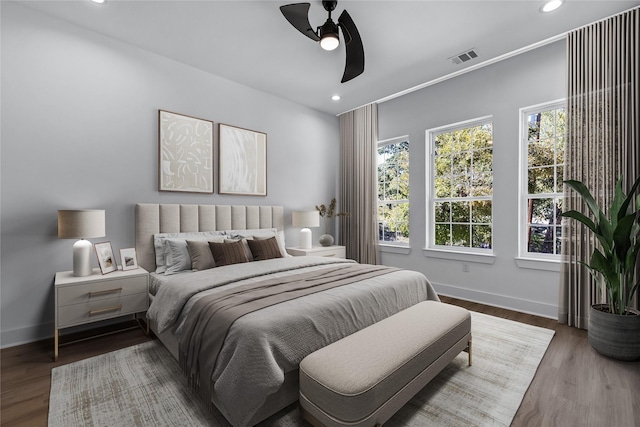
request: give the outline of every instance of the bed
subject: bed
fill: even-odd
[[[352,333],[424,300],[438,300],[438,296],[424,275],[411,271],[378,267],[360,266],[352,261],[317,257],[286,257],[284,249],[284,209],[280,206],[181,205],[173,204],[137,204],[135,209],[136,251],[140,266],[151,272],[149,323],[155,334],[180,363],[185,340],[194,339],[196,334],[187,333],[196,309],[207,299],[226,292],[278,282],[292,282],[294,277],[329,277],[333,271],[366,268],[377,271],[337,286],[329,280],[315,291],[249,312],[236,319],[225,333],[221,346],[208,362],[212,367],[209,399],[233,426],[252,426],[298,400],[298,365],[305,356]],[[196,271],[178,269],[174,274],[156,273],[163,262],[158,255],[158,236],[169,235],[181,244],[183,239],[191,244],[190,235],[210,242],[207,232],[217,241],[241,237],[260,239],[275,237],[284,257],[223,266]]]

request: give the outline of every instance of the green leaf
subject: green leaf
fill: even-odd
[[[590,262],[590,267],[594,270],[598,271],[603,277],[605,281],[609,286],[606,288],[614,287],[617,282],[619,287],[619,279],[618,275],[613,266],[611,260],[608,260],[598,249],[594,249]]]
[[[591,194],[589,190],[584,184],[579,181],[573,180],[565,180],[564,183],[565,184],[576,191],[583,199],[586,203],[588,208],[595,218],[599,218],[601,211],[595,200]]]
[[[622,187],[622,183],[623,177],[621,176],[618,180],[616,184],[614,196],[609,211],[609,215],[611,219],[612,226],[615,227],[620,219],[627,213],[622,209],[626,196],[623,192]]]
[[[640,281],[633,286],[629,294],[628,295],[627,301],[625,303],[625,307],[630,305],[631,300],[633,297],[634,293],[638,290],[640,283]]]
[[[613,232],[614,249],[619,260],[624,263],[626,268],[627,255],[632,245],[631,239],[630,238],[632,229],[635,222],[635,213],[624,217],[619,221],[617,226]]]
[[[595,233],[599,233],[595,223],[589,218],[585,215],[575,210],[569,210],[571,211],[562,212],[561,216],[565,217],[572,218],[580,222],[585,225]]]
[[[622,215],[626,215],[629,206],[634,196],[633,196],[637,189],[640,184],[640,177],[638,177],[635,182],[628,194],[628,195],[624,201],[620,208],[620,213],[621,211]],[[640,198],[640,194],[636,200],[636,209],[638,209]],[[621,176],[620,181],[623,180]]]
[[[599,232],[606,240],[606,241],[611,243],[613,240],[613,235],[614,229],[612,225],[602,211],[600,211],[597,224]]]
[[[640,252],[640,240],[637,240],[635,244],[633,245],[633,249],[627,254],[626,265],[626,267],[627,271],[631,272],[635,272],[635,266],[637,262],[638,256]]]

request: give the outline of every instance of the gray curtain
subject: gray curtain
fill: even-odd
[[[565,179],[574,179],[584,182],[591,191],[601,207],[607,207],[610,203],[617,180],[624,174],[623,190],[628,191],[640,172],[640,7],[568,33],[567,40],[568,84],[567,109],[567,141],[565,155]],[[564,259],[559,302],[559,322],[587,329],[589,308],[592,304],[604,302],[605,295],[599,292],[587,269],[580,265],[579,261],[588,262],[595,243],[588,228],[572,220],[564,220],[564,234],[568,239],[563,248]],[[584,203],[572,192],[566,190],[564,210],[574,209],[587,213]]]
[[[346,256],[361,263],[378,264],[379,260],[377,210],[377,166],[376,162],[377,152],[378,128],[377,104],[371,104],[339,116],[340,124],[340,198],[339,202],[340,210],[351,214],[347,217],[340,217],[340,239],[342,244],[346,246]]]

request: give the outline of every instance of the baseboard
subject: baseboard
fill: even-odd
[[[2,331],[0,335],[0,349],[7,348],[39,341],[49,339],[53,340],[55,325],[53,322],[33,326]],[[123,316],[118,318],[108,319],[91,323],[63,329],[60,332],[61,336],[74,333],[125,322],[132,318]],[[53,349],[53,341],[52,342],[52,351]]]
[[[0,348],[7,348],[29,343],[42,340],[49,339],[53,337],[55,325],[52,321],[51,323],[37,325],[33,326],[2,331],[0,335]]]
[[[438,294],[467,301],[480,303],[487,305],[511,310],[557,320],[558,316],[558,306],[556,305],[527,300],[496,294],[464,288],[439,283],[431,282]]]

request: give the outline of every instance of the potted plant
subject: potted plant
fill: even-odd
[[[328,224],[329,226],[329,220],[335,217],[345,217],[350,215],[350,213],[344,212],[336,212],[336,200],[334,197],[328,207],[323,204],[314,208],[319,211],[319,215],[324,218],[325,226],[325,234],[320,236],[319,243],[323,246],[330,246],[333,244],[334,240],[333,236],[329,234]]]
[[[636,273],[636,265],[640,249],[640,195],[633,201],[633,195],[640,184],[639,177],[627,195],[623,193],[621,177],[617,182],[613,199],[609,208],[608,216],[602,211],[586,186],[581,182],[574,180],[565,180],[566,184],[583,198],[594,220],[575,210],[562,213],[562,216],[575,219],[589,228],[600,243],[599,248],[595,247],[588,263],[578,261],[587,268],[600,288],[604,288],[607,299],[607,304],[593,304],[590,309],[588,332],[589,342],[595,350],[606,356],[620,360],[633,360],[640,359],[640,312],[630,307],[634,295],[638,290],[639,282]]]

